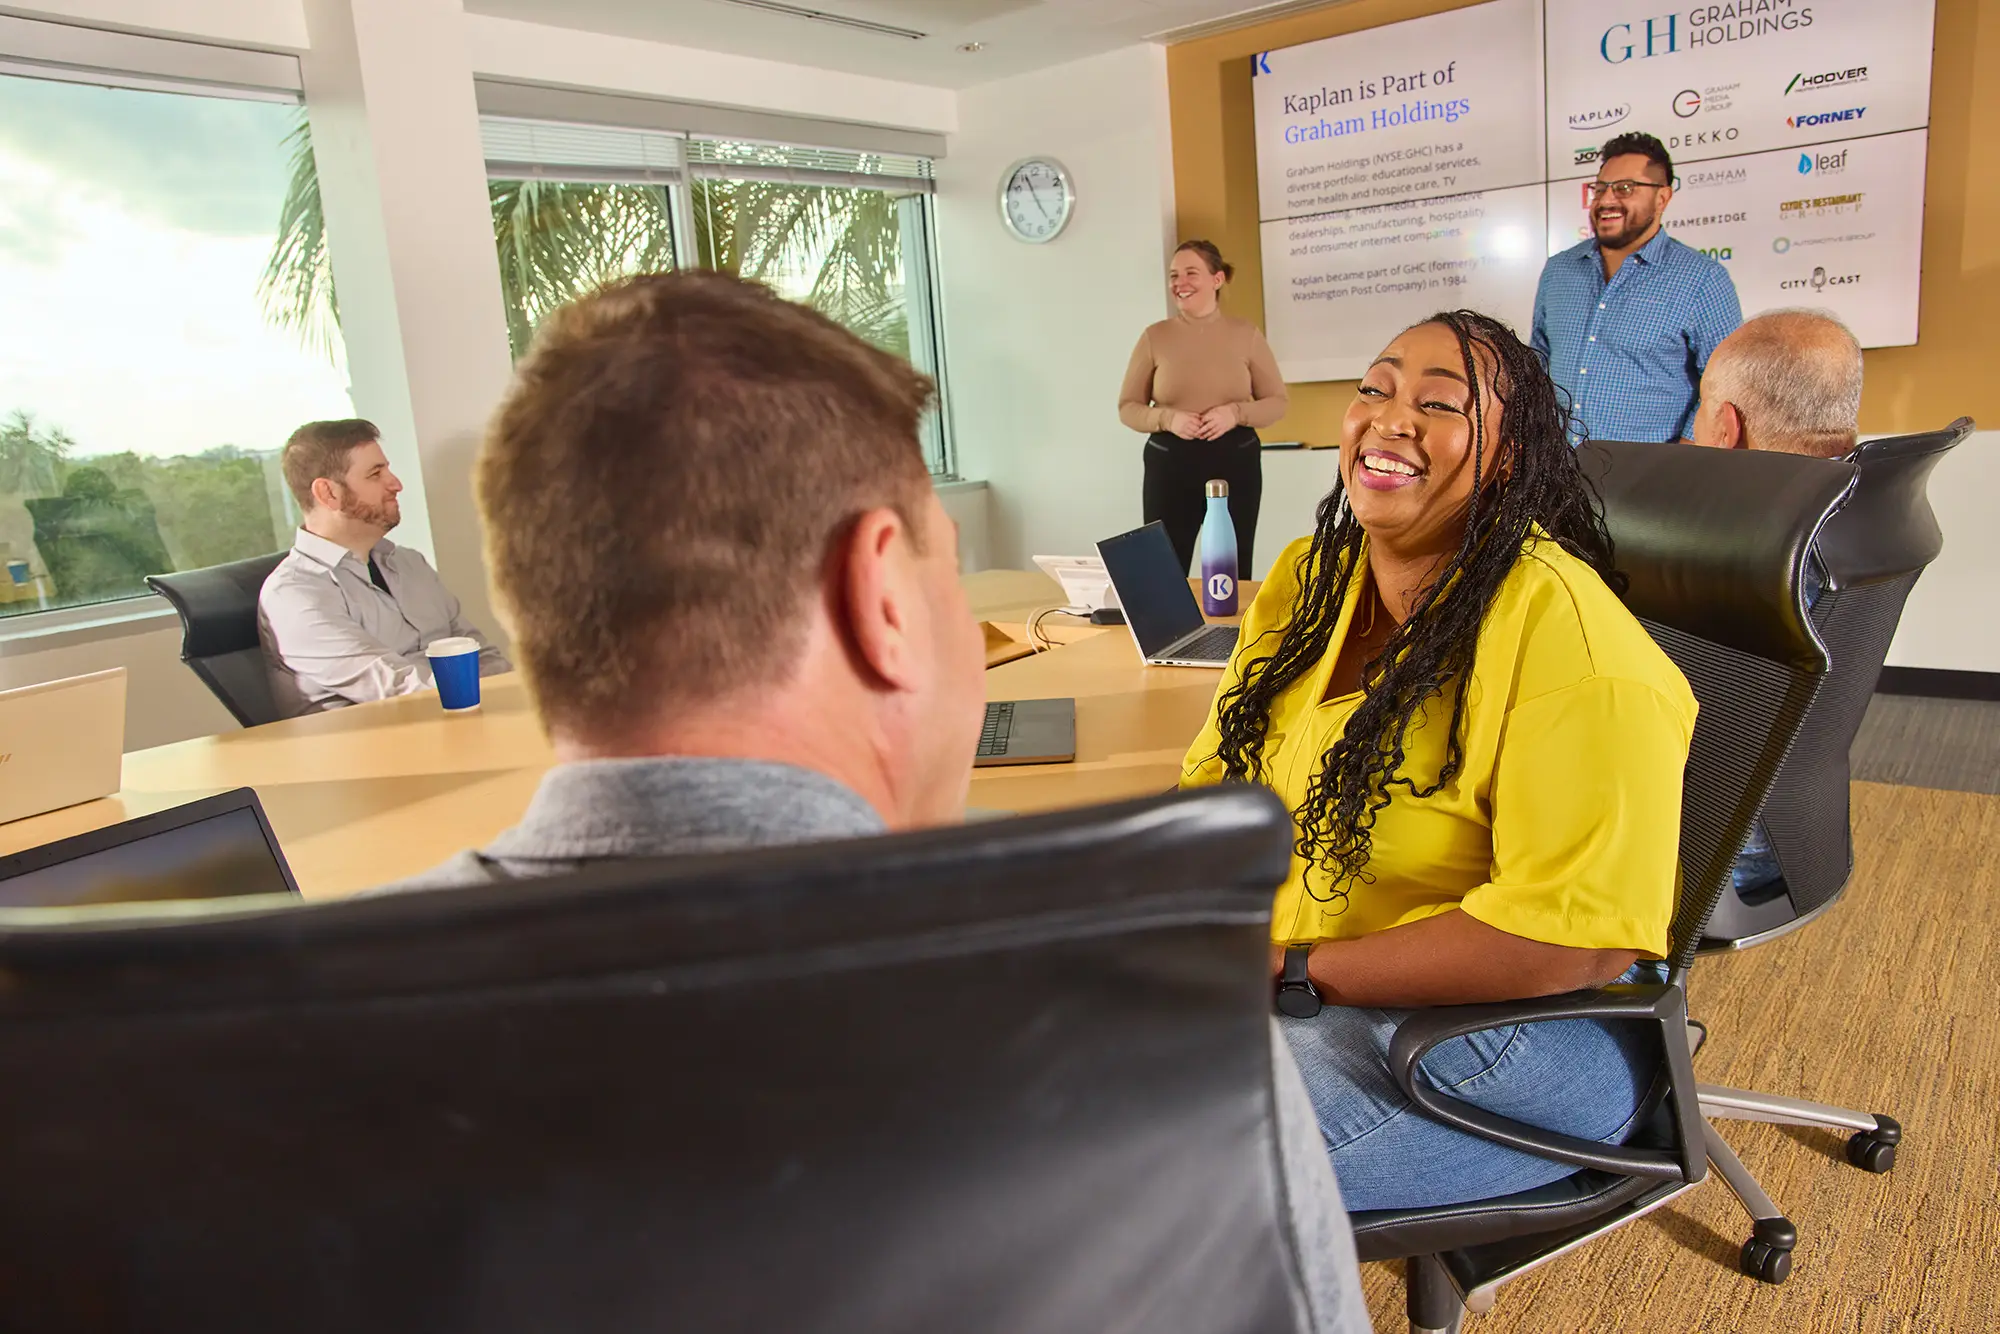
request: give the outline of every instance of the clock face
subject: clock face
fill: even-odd
[[[1067,172],[1060,164],[1046,158],[1031,158],[1014,165],[1003,179],[1000,203],[1004,224],[1018,239],[1031,243],[1043,243],[1054,239],[1066,225],[1074,205],[1074,192]]]

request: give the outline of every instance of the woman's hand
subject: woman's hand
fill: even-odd
[[[1211,438],[1203,434],[1205,427],[1205,416],[1183,411],[1174,411],[1169,416],[1167,429],[1176,436],[1185,439],[1202,439]]]
[[[1241,413],[1234,403],[1225,403],[1202,414],[1199,420],[1202,432],[1199,438],[1210,440],[1219,439],[1241,424]]]
[[[1274,980],[1282,975],[1287,950],[1287,946],[1273,942],[1270,946],[1270,972]]]

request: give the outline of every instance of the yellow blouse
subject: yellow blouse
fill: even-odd
[[[1375,820],[1366,880],[1345,884],[1345,903],[1330,893],[1330,874],[1298,857],[1275,898],[1272,938],[1288,944],[1357,937],[1456,908],[1508,933],[1549,943],[1665,955],[1675,898],[1682,780],[1697,705],[1681,673],[1593,569],[1546,538],[1530,541],[1490,607],[1478,639],[1464,722],[1464,761],[1457,777],[1423,800],[1398,786]],[[1363,696],[1322,699],[1363,584],[1356,580],[1322,663],[1274,701],[1263,756],[1266,781],[1296,812],[1311,778]],[[1311,544],[1300,538],[1281,554],[1251,607],[1217,702],[1252,656],[1271,653],[1301,587],[1296,566]],[[1412,721],[1400,773],[1427,787],[1442,769],[1452,705],[1450,687]],[[1222,781],[1214,706],[1184,762],[1183,787]]]

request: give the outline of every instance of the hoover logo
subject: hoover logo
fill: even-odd
[[[1802,175],[1834,175],[1844,173],[1849,150],[1844,149],[1837,153],[1823,154],[1801,153],[1797,166],[1798,173]]]
[[[1808,128],[1835,123],[1862,120],[1865,113],[1865,106],[1837,111],[1796,115],[1787,118],[1786,124],[1795,129]]]
[[[1571,131],[1592,132],[1619,123],[1628,117],[1631,111],[1630,103],[1568,114],[1567,119],[1568,126]]]
[[[1702,104],[1701,94],[1696,90],[1688,89],[1680,92],[1672,99],[1672,110],[1676,116],[1682,118],[1692,117],[1699,111]]]
[[[1840,287],[1858,284],[1863,276],[1859,273],[1841,274],[1830,274],[1824,266],[1816,266],[1808,277],[1789,279],[1780,283],[1781,290],[1797,290],[1809,288],[1816,292],[1823,292],[1830,287]]]
[[[1797,92],[1809,92],[1846,86],[1867,81],[1868,77],[1868,66],[1853,69],[1812,74],[1796,73],[1783,91],[1785,96]]]

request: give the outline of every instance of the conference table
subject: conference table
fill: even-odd
[[[0,826],[0,856],[245,786],[255,789],[302,892],[309,897],[340,896],[422,871],[469,847],[481,846],[518,819],[553,757],[519,674],[486,678],[478,711],[445,714],[432,691],[129,753],[124,757],[121,791],[110,797]],[[982,768],[974,772],[970,804],[981,812],[1025,813],[1158,793],[1175,785],[1186,746],[1200,729],[1221,674],[1217,669],[1147,667],[1127,630],[1072,621],[1065,644],[994,666],[986,674],[988,700],[1076,697],[1077,757],[1071,764]],[[1023,641],[1033,612],[1061,604],[1060,586],[1038,573],[996,570],[964,578],[974,616]]]

